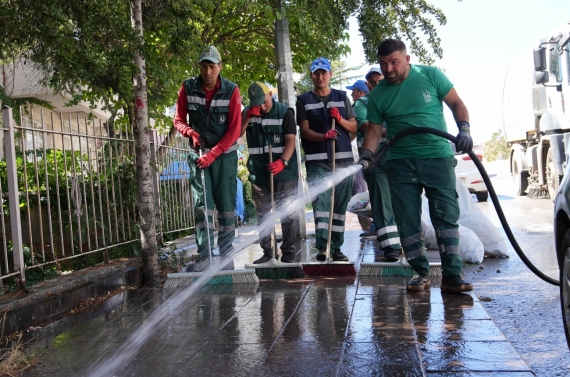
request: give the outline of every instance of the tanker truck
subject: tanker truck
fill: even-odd
[[[570,133],[570,108],[566,102],[570,97],[570,24],[556,29],[537,42],[535,46],[509,65],[504,82],[502,106],[504,135],[510,150],[510,168],[517,195],[527,195],[531,198],[555,198],[560,183],[569,161]]]

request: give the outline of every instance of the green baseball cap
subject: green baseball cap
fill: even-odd
[[[206,61],[210,61],[214,63],[218,63],[221,62],[221,56],[218,50],[215,46],[210,46],[204,50],[201,54],[199,60],[199,62]]]
[[[258,106],[264,103],[265,101],[266,94],[270,92],[269,88],[263,83],[258,81],[250,85],[248,89],[248,98],[250,102],[250,106]]]

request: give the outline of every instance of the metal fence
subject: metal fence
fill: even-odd
[[[78,257],[100,253],[106,261],[110,249],[139,241],[136,204],[137,188],[134,141],[132,132],[117,128],[111,128],[100,120],[91,119],[82,114],[60,114],[49,111],[19,111],[19,122],[14,122],[11,109],[3,108],[3,130],[0,134],[5,148],[0,153],[0,195],[2,199],[0,255],[0,280],[20,274],[25,270],[58,263],[72,268]],[[186,162],[186,140],[177,135],[162,138],[154,134],[153,152],[156,167],[155,192],[157,215],[157,230],[159,234],[191,229],[193,222],[188,166]]]

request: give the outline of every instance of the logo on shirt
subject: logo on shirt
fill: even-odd
[[[225,122],[227,118],[226,114],[221,114],[219,118],[219,123],[223,123]]]
[[[274,134],[274,143],[280,143],[281,141],[280,135],[278,134]]]
[[[426,103],[431,102],[431,100],[432,100],[430,91],[426,89],[425,88],[422,92],[424,99]]]

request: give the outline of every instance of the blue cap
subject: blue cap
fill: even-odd
[[[353,85],[345,87],[350,90],[358,89],[368,94],[369,90],[364,80],[357,80]]]
[[[319,69],[322,69],[328,72],[331,71],[331,66],[329,60],[323,57],[319,57],[312,62],[310,69],[311,73],[315,73],[314,72]]]
[[[383,75],[382,71],[381,71],[380,67],[374,66],[373,66],[366,75],[365,78],[367,81],[372,73],[377,73]]]

